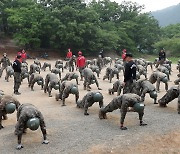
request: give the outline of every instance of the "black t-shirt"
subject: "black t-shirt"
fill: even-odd
[[[136,63],[135,65],[134,61],[130,60],[132,61],[130,61],[127,63],[126,63],[125,67],[124,78],[124,82],[131,81],[136,79]]]
[[[159,52],[159,60],[166,59],[166,54],[163,50],[163,52]]]
[[[21,73],[21,62],[20,61],[16,59],[13,63],[13,66],[14,72],[18,72]]]

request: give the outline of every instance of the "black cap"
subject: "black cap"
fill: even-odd
[[[128,57],[132,57],[134,56],[130,53],[126,53],[126,57],[124,58]]]

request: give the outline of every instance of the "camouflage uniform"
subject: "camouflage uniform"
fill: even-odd
[[[40,75],[40,67],[36,64],[32,64],[31,63],[30,68],[29,74],[31,75],[33,73],[38,72]]]
[[[4,119],[7,119],[6,113],[7,115],[5,108],[6,104],[12,103],[16,105],[16,108],[17,110],[20,104],[19,101],[15,98],[9,95],[1,95],[0,98],[0,129],[3,128],[2,123],[2,117],[4,117]]]
[[[57,60],[55,63],[55,67],[63,70],[62,71],[62,73],[64,69],[63,66],[63,61],[61,60]]]
[[[69,97],[69,94],[71,94],[71,88],[75,87],[78,88],[78,86],[70,81],[63,81],[60,88],[60,93],[56,95],[56,100],[58,101],[60,98],[63,102],[62,106],[65,106],[65,99]],[[75,93],[76,103],[79,98],[79,90],[76,95]]]
[[[84,115],[89,115],[88,111],[87,113],[89,107],[91,107],[95,102],[93,98],[94,96],[97,92],[88,92],[83,98],[83,99],[76,102],[77,103],[77,107],[80,108],[84,108]],[[102,101],[99,101],[99,106],[100,108],[103,107],[103,98]],[[98,93],[100,93],[102,95],[99,91]]]
[[[18,137],[18,146],[20,147],[17,147],[18,150],[24,147],[21,144],[21,142],[22,134],[26,132],[27,126],[27,124],[26,126],[28,120],[32,118],[38,118],[40,121],[40,126],[43,136],[44,141],[42,143],[46,144],[48,143],[46,139],[47,139],[46,127],[42,113],[33,105],[31,104],[21,104],[23,105],[19,106],[17,113],[17,123],[15,127],[15,133]]]
[[[139,75],[144,75],[147,80],[147,71],[144,66],[140,65],[137,65],[137,71],[141,74]]]
[[[114,67],[118,69],[118,70],[120,73],[122,69],[123,73],[124,73],[124,68],[123,64],[115,64]]]
[[[41,69],[44,71],[46,71],[46,68],[49,67],[49,71],[51,71],[51,64],[46,62],[45,61]]]
[[[94,65],[91,65],[89,68],[94,72],[96,73],[98,78],[99,78],[99,75],[101,70],[98,66]]]
[[[176,68],[179,72],[180,74],[180,60],[178,60],[178,64],[177,64]]]
[[[170,65],[168,64],[163,64],[162,66],[166,67],[168,70],[170,75],[171,75],[172,69]]]
[[[34,64],[38,65],[41,69],[41,62],[37,59],[35,59],[34,62]]]
[[[97,65],[99,69],[99,71],[101,71],[103,66],[103,57],[102,59],[101,55],[99,55],[97,61]]]
[[[166,74],[169,80],[169,71],[165,66],[161,65],[156,69],[159,71]]]
[[[113,88],[108,89],[108,91],[110,95],[113,94],[115,93],[113,92],[117,92],[117,96],[121,94],[121,90],[123,89],[123,83],[119,80],[118,80],[113,84]]]
[[[51,73],[58,74],[61,81],[61,73],[60,69],[56,68],[53,68],[51,71]]]
[[[104,57],[103,60],[104,65],[107,66],[105,65],[110,64],[111,67],[112,61],[111,57]]]
[[[9,76],[10,78],[13,74],[14,76],[14,71],[12,67],[13,66],[7,66],[6,69],[6,74],[5,79],[8,83],[9,81]]]
[[[119,73],[118,69],[114,67],[114,68],[107,67],[109,68],[106,69],[106,73],[104,77],[103,78],[104,81],[107,77],[111,84],[112,80],[112,79],[116,73],[116,75],[118,80],[119,80]]]
[[[42,76],[40,74],[36,73],[32,73],[30,77],[29,86],[33,92],[35,90],[33,88],[35,83],[39,81],[42,81],[41,88],[42,90],[44,85],[44,80]]]
[[[86,90],[90,91],[91,88],[90,85],[93,84],[93,80],[95,82],[98,88],[98,90],[101,90],[101,88],[99,88],[99,84],[94,74],[90,68],[85,68],[82,73],[83,77],[84,77],[84,81],[83,86],[84,84],[84,90],[88,89]]]
[[[152,92],[156,92],[156,89],[153,84],[149,81],[144,79],[141,79],[137,81],[136,84],[136,91],[139,96],[141,96],[141,101],[144,101],[145,100],[145,96],[147,92],[148,93],[150,94]],[[154,104],[158,104],[155,102],[157,101],[157,97],[152,99],[154,99]],[[150,96],[151,98],[151,95]]]
[[[149,61],[145,61],[146,65],[146,71],[147,69],[148,64],[151,68],[152,71],[153,67],[153,62]]]
[[[166,107],[167,104],[176,98],[178,98],[178,112],[180,115],[180,88],[177,84],[176,86],[171,87],[167,92],[162,98],[158,100],[159,105],[162,107]]]
[[[57,76],[53,73],[50,73],[46,75],[45,81],[44,92],[46,93],[48,90],[49,97],[52,97],[51,92],[53,87],[54,89],[57,84],[59,87],[59,89],[58,89],[60,93],[60,81]]]
[[[66,81],[66,80],[71,81],[72,79],[76,79],[77,86],[78,84],[79,86],[78,79],[79,78],[74,78],[75,75],[78,76],[77,73],[70,72],[72,73],[66,73],[65,77],[63,78],[62,78],[61,82]]]
[[[1,77],[4,70],[5,68],[6,70],[6,67],[11,65],[9,58],[6,57],[6,56],[2,56],[4,57],[0,60],[0,66],[2,63],[2,67],[0,69],[0,77]]]
[[[90,66],[88,65],[93,65],[93,62],[90,60],[86,60],[86,67]]]
[[[23,68],[27,70],[28,72],[28,66],[27,62],[23,62],[22,64],[21,62],[21,68]]]
[[[27,78],[29,84],[29,73],[27,69],[23,67],[21,69],[21,81],[23,81],[23,79]]]
[[[106,115],[107,112],[111,112],[119,108],[121,113],[121,117],[120,122],[121,126],[123,126],[125,117],[126,117],[126,113],[128,112],[128,107],[132,107],[136,104],[134,103],[138,103],[142,100],[141,99],[138,95],[134,94],[130,94],[131,93],[127,94],[124,94],[120,96],[115,97],[106,107],[100,109],[99,114],[99,118],[101,119],[105,119],[107,118]],[[143,118],[144,112],[138,113],[139,115],[140,125],[144,125],[142,120]]]
[[[157,71],[155,72],[153,72],[149,78],[149,80],[153,85],[156,81],[156,90],[159,91],[160,82],[161,82],[163,78],[167,78],[167,75],[164,73]],[[168,88],[168,82],[166,82],[165,85],[165,89],[167,92]]]
[[[178,76],[178,80],[177,78],[174,82],[175,85],[178,85],[180,82],[180,73],[176,76]]]
[[[74,55],[69,59],[68,63],[69,71],[70,72],[74,72],[74,68],[76,65],[76,59]]]

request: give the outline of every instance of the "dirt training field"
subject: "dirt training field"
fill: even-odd
[[[23,81],[19,91],[23,94],[19,96],[13,95],[13,79],[12,77],[8,83],[4,80],[5,72],[4,70],[3,75],[0,79],[0,89],[4,91],[7,94],[12,95],[18,99],[22,103],[32,103],[43,113],[47,127],[48,139],[50,143],[46,145],[41,144],[42,136],[40,129],[33,132],[29,130],[27,132],[22,138],[23,149],[19,151],[15,149],[17,142],[17,138],[14,134],[16,119],[16,112],[8,116],[8,120],[2,121],[4,128],[0,130],[0,154],[7,154],[14,153],[23,154],[27,153],[50,154],[65,154],[70,153],[77,154],[81,153],[85,154],[89,153],[95,154],[118,153],[135,153],[139,154],[150,153],[156,154],[163,153],[180,153],[180,129],[179,131],[180,123],[180,116],[177,112],[177,99],[168,104],[168,108],[161,108],[157,105],[153,105],[153,101],[147,93],[145,100],[146,107],[145,108],[144,120],[148,125],[144,127],[139,127],[138,113],[127,113],[124,125],[128,127],[128,130],[124,131],[119,129],[119,125],[120,115],[119,110],[107,114],[108,119],[104,120],[99,120],[98,115],[99,107],[97,103],[89,108],[89,116],[84,116],[84,110],[82,109],[76,108],[75,99],[73,95],[66,99],[66,107],[61,107],[62,101],[55,101],[55,94],[58,92],[53,89],[52,92],[53,97],[49,97],[36,83],[32,92],[29,87],[26,79]],[[105,67],[103,69],[98,80],[104,97],[104,105],[106,105],[117,95],[109,95],[108,90],[117,79],[115,77],[110,84],[108,80],[103,81],[102,79],[105,73]],[[169,88],[174,84],[173,80],[177,79],[177,74],[176,65],[173,63],[173,71],[170,77]],[[88,92],[83,89],[83,81],[80,81],[79,89],[80,93],[80,100]],[[161,84],[160,89],[160,93],[158,93],[158,99],[162,97],[165,93],[164,84]],[[44,77],[50,72],[47,68],[47,71],[41,71],[41,73]],[[46,60],[52,64],[53,69],[55,62],[54,60]],[[97,87],[92,84],[92,90],[97,92]],[[149,66],[148,68],[148,78],[152,71]],[[62,78],[69,71],[65,70],[62,74]],[[29,65],[33,63],[33,60],[27,60]],[[120,80],[123,80],[123,75],[121,71],[120,76]],[[42,65],[45,60],[41,60]]]

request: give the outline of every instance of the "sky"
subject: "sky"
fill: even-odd
[[[176,5],[180,3],[180,0],[131,0],[133,2],[137,2],[138,4],[143,5],[143,4],[145,5],[145,9],[144,11],[146,12],[160,10],[166,8],[170,6]],[[124,0],[112,0],[110,1],[115,1],[119,3],[120,3]],[[129,1],[131,1],[129,0],[127,0]]]

